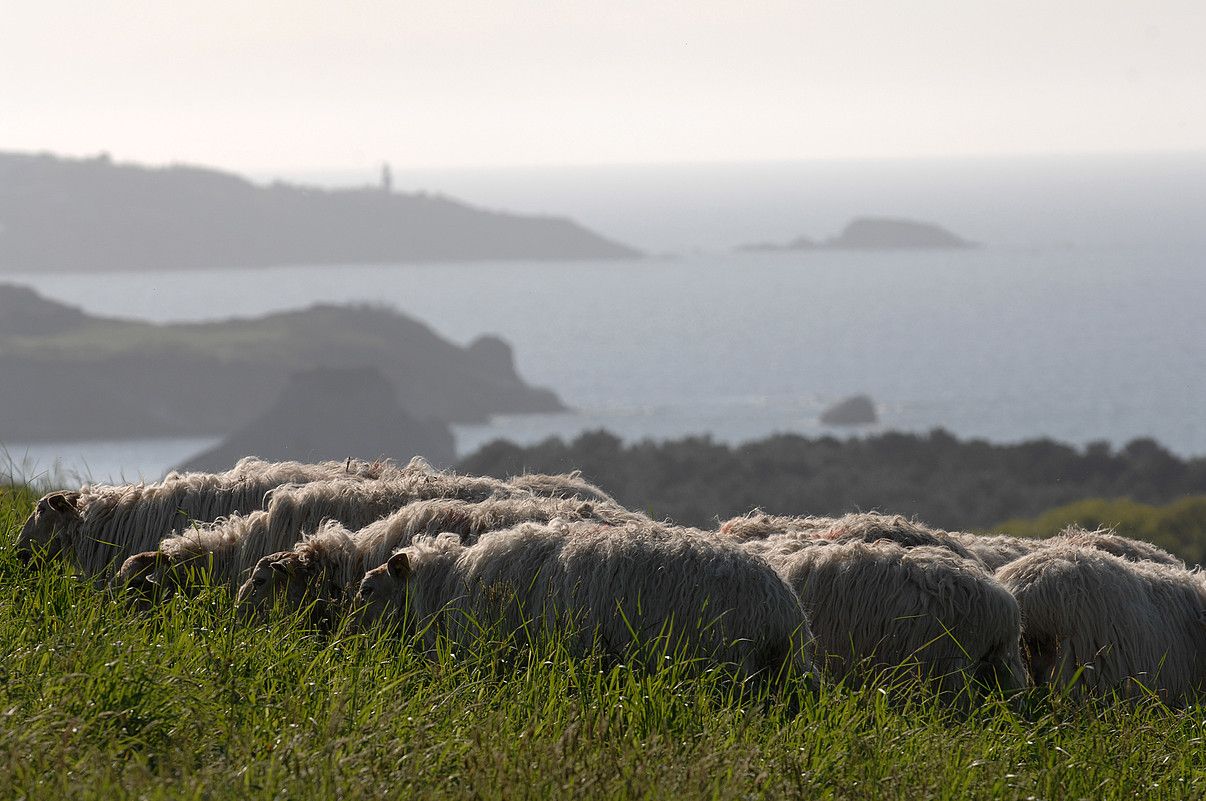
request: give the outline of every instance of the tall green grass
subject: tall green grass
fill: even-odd
[[[386,633],[311,633],[294,618],[259,626],[238,621],[226,593],[210,588],[144,614],[60,569],[31,574],[12,557],[11,542],[33,499],[21,491],[0,491],[0,714],[0,798],[276,799],[289,798],[761,798],[1189,798],[1206,796],[1205,708],[1172,711],[1154,704],[1079,706],[1059,699],[1014,705],[991,699],[967,712],[945,707],[918,693],[875,687],[854,691],[832,687],[764,700],[743,696],[724,675],[693,675],[672,668],[654,674],[592,659],[573,659],[554,644],[537,650],[461,652],[445,644],[431,658]]]

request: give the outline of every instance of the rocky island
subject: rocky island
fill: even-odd
[[[819,419],[822,424],[832,426],[849,426],[870,425],[878,422],[878,417],[873,400],[867,395],[857,395],[845,399],[829,407],[821,414]]]
[[[838,235],[819,242],[802,236],[783,244],[764,242],[738,246],[738,251],[753,251],[857,250],[932,249],[959,249],[975,247],[976,244],[934,224],[895,218],[864,217],[852,220]]]
[[[84,272],[195,269],[306,265],[522,259],[605,259],[638,257],[640,252],[596,234],[565,218],[518,215],[482,210],[444,196],[393,191],[389,185],[331,190],[280,183],[260,186],[231,173],[188,166],[154,168],[114,163],[107,157],[68,159],[46,154],[0,153],[0,272]]]

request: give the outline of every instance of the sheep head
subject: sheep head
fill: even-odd
[[[62,531],[83,518],[79,506],[81,496],[80,492],[55,492],[47,495],[40,499],[35,509],[23,526],[16,545],[16,555],[28,565],[37,557],[56,558],[63,550]]]
[[[125,592],[128,599],[137,608],[148,609],[156,601],[163,601],[173,589],[165,576],[172,569],[172,564],[168,557],[160,551],[149,551],[136,554],[126,559],[113,580],[113,586]]]
[[[1066,638],[1056,636],[1041,632],[1027,632],[1023,638],[1023,647],[1030,678],[1035,686],[1043,686],[1054,681],[1057,668],[1060,664],[1063,642]]]
[[[385,618],[398,618],[404,606],[406,587],[406,583],[412,572],[409,558],[405,552],[399,552],[392,555],[387,563],[367,572],[361,582],[355,601],[359,620],[362,625],[371,625]]]
[[[250,576],[238,591],[237,598],[239,609],[243,614],[264,616],[277,603],[282,603],[292,610],[300,608],[307,603],[311,581],[309,564],[298,554],[292,551],[283,551],[263,557],[257,562]]]

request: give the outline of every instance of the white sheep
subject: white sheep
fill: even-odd
[[[807,620],[798,600],[768,564],[713,534],[647,522],[617,526],[556,522],[548,524],[527,523],[486,536],[469,548],[450,535],[420,539],[365,575],[357,599],[366,624],[387,616],[426,627],[430,637],[438,628],[462,646],[470,646],[483,627],[500,634],[565,635],[576,654],[598,648],[610,655],[635,658],[648,667],[662,664],[668,653],[734,666],[742,675],[767,678],[791,673],[802,677],[809,667],[811,646]]]
[[[173,538],[154,541],[155,551],[148,548],[126,559],[115,576],[115,584],[130,590],[133,596],[157,596],[179,585],[191,572],[204,567],[216,582],[229,583],[233,591],[240,576],[264,555],[288,548],[329,519],[359,529],[416,500],[449,497],[479,501],[506,487],[503,481],[416,469],[393,473],[388,480],[375,481],[338,479],[277,487],[269,495],[265,509],[245,515],[234,515],[214,523],[182,531]],[[171,579],[164,574],[165,569],[173,572]]]
[[[412,503],[377,521],[356,531],[332,521],[288,550],[261,557],[237,594],[242,611],[264,613],[282,598],[289,609],[297,609],[317,601],[324,613],[343,600],[352,598],[367,569],[383,563],[397,549],[410,544],[417,536],[454,533],[467,543],[475,542],[481,535],[525,522],[548,522],[554,520],[591,520],[611,525],[646,519],[613,504],[533,496],[526,492],[521,496],[491,498],[475,504],[453,499],[436,499]]]
[[[1116,533],[1113,529],[1099,529],[1090,531],[1074,524],[1065,529],[1059,534],[1044,543],[1090,547],[1104,551],[1129,561],[1149,561],[1181,568],[1186,568],[1184,561],[1160,547],[1144,541],[1125,537]]]
[[[1150,561],[1129,561],[1098,549],[1068,544],[1053,544],[1007,564],[996,576],[1018,600],[1030,671],[1036,684],[1052,684],[1067,688],[1078,697],[1101,697],[1116,693],[1126,697],[1140,697],[1152,692],[1172,704],[1186,703],[1206,689],[1206,577],[1200,572]]]
[[[1071,525],[1051,538],[1022,538],[1003,535],[987,536],[971,534],[952,534],[991,570],[996,571],[1015,560],[1036,552],[1050,545],[1072,545],[1098,549],[1131,561],[1150,561],[1185,568],[1184,561],[1165,550],[1149,543],[1119,535],[1113,529],[1099,529],[1090,531],[1076,525]]]
[[[972,533],[957,533],[952,535],[962,544],[991,571],[995,571],[1012,561],[1031,553],[1043,546],[1043,540],[1000,535],[985,536]]]
[[[598,487],[582,478],[580,470],[565,474],[521,474],[508,479],[507,484],[516,489],[529,491],[538,496],[569,499],[573,498],[610,504],[617,504],[614,498]]]
[[[798,534],[805,535],[827,530],[835,524],[838,518],[827,517],[771,515],[756,510],[744,515],[731,518],[721,523],[718,530],[719,534],[744,542],[766,539],[787,534]]]
[[[533,498],[532,489],[541,489],[558,496],[572,497],[575,492],[590,494],[590,485],[573,476],[532,475],[518,486],[513,481],[434,471],[423,463],[412,461],[411,466],[382,481],[331,481],[281,487],[274,490],[264,511],[232,516],[213,524],[199,526],[162,541],[156,551],[144,551],[126,559],[115,577],[115,584],[127,589],[133,599],[164,599],[203,570],[214,583],[226,583],[234,592],[249,570],[267,555],[287,550],[329,520],[356,531],[412,503],[433,499],[451,499],[477,503],[493,497]]]
[[[817,662],[823,673],[858,684],[884,671],[931,681],[944,693],[959,695],[971,680],[1009,690],[1024,688],[1027,677],[1019,649],[1020,623],[1017,601],[977,561],[962,558],[948,548],[928,546],[905,547],[891,540],[833,542],[820,547],[806,547],[770,560],[801,599],[816,638]]]
[[[67,558],[86,575],[107,574],[129,555],[153,548],[165,537],[181,532],[197,521],[212,521],[223,516],[262,508],[266,494],[286,482],[314,482],[341,476],[349,480],[366,481],[407,471],[382,462],[328,462],[310,465],[293,462],[269,463],[253,457],[241,460],[233,469],[224,473],[173,473],[162,482],[147,484],[86,486],[77,492],[53,492],[42,498],[24,525],[16,545],[17,555],[28,563],[37,553],[47,558]]]
[[[839,518],[754,515],[729,520],[720,527],[720,534],[737,538],[748,551],[762,555],[791,553],[820,541],[844,542],[890,540],[906,547],[928,546],[943,547],[963,558],[977,559],[956,535],[929,527],[901,516],[871,512],[867,513],[851,513]]]

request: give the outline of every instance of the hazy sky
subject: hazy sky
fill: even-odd
[[[620,0],[601,2],[502,0],[416,2],[213,0],[1,0],[0,5],[0,149],[44,149],[76,155],[107,151],[123,161],[185,161],[246,170],[328,168],[391,162],[400,167],[759,160],[969,154],[1204,150],[1206,146],[1206,6],[1205,0],[907,0],[808,2]]]

